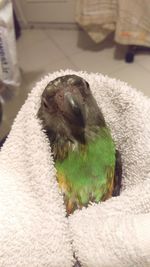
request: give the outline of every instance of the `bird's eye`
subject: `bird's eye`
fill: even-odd
[[[46,100],[44,98],[43,100],[43,104],[46,109],[48,109],[48,105]]]
[[[74,81],[73,85],[76,86],[81,86],[83,83],[81,79],[77,79],[79,80],[74,80]]]
[[[85,82],[88,89],[90,87],[88,82],[86,80]]]
[[[88,92],[90,87],[88,82],[87,81],[83,79],[80,79],[76,81],[75,80],[74,85],[79,87],[83,86],[82,87],[84,86],[84,90]]]

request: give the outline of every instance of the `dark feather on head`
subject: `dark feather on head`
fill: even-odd
[[[46,129],[51,142],[54,142],[59,136],[72,142],[74,142],[74,139],[81,143],[85,143],[87,138],[87,132],[93,129],[101,126],[105,126],[105,121],[103,116],[91,92],[90,87],[87,81],[80,77],[76,75],[66,75],[57,78],[49,83],[46,87],[42,95],[41,102],[41,106],[38,113],[38,117],[43,121],[43,127]]]

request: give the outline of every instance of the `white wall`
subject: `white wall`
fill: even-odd
[[[24,26],[31,25],[42,24],[40,25],[49,24],[61,24],[65,23],[70,24],[75,23],[75,12],[76,0],[27,0],[23,0],[17,1],[19,0],[15,0],[13,1],[15,8],[16,12],[19,19]]]

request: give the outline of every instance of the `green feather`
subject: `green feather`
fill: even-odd
[[[61,182],[59,179],[60,176],[63,177],[63,185],[65,182],[65,192],[62,190],[65,195],[65,201],[72,201],[72,206],[81,207],[88,204],[89,201],[93,201],[98,202],[104,198],[107,193],[109,189],[110,183],[114,177],[115,159],[115,146],[110,133],[109,129],[104,127],[99,129],[99,131],[95,139],[90,141],[85,145],[78,145],[70,151],[67,158],[62,161],[56,161],[55,165],[58,173],[58,179],[61,188]]]

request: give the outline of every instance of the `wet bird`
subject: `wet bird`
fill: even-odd
[[[112,138],[110,130],[106,124],[103,114],[92,94],[90,87],[87,81],[76,75],[67,75],[56,78],[55,80],[49,82],[44,91],[41,98],[41,105],[38,114],[49,139],[57,173],[57,180],[61,191],[64,197],[64,202],[66,206],[67,215],[73,213],[75,209],[80,209],[92,202],[98,202],[106,200],[112,196],[116,196],[120,194],[122,169],[120,153],[116,151],[115,144]]]

